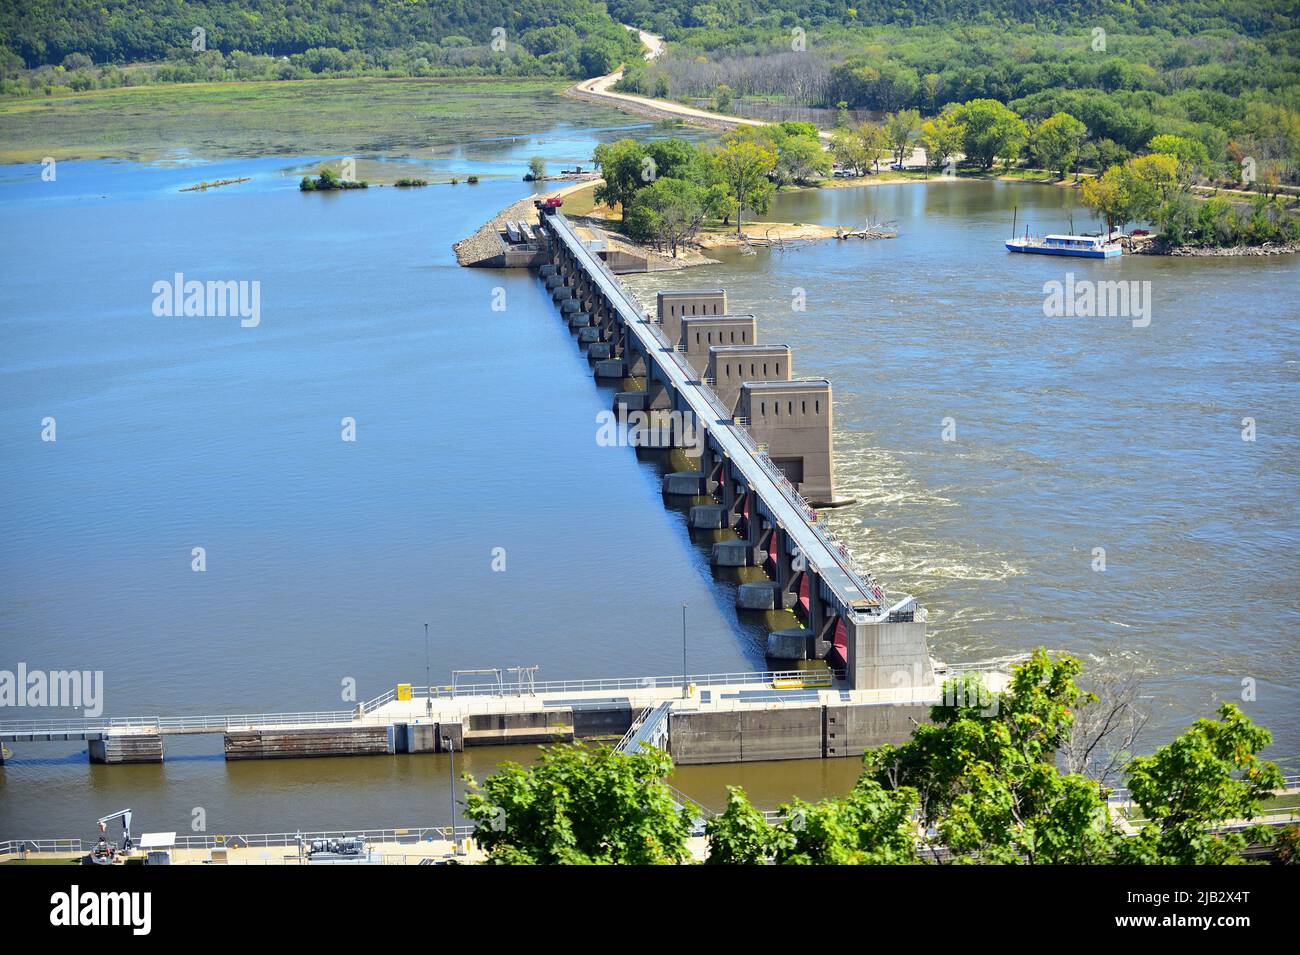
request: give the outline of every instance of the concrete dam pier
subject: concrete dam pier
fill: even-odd
[[[730,314],[725,289],[664,291],[657,294],[655,314],[647,313],[558,210],[543,210],[537,230],[545,262],[537,268],[561,315],[586,350],[596,379],[642,382],[640,389],[616,393],[615,410],[640,413],[655,447],[679,447],[698,460],[698,469],[667,474],[662,483],[666,497],[713,498],[689,509],[692,528],[733,532],[736,538],[714,542],[710,559],[715,567],[760,567],[769,579],[740,585],[736,601],[741,609],[793,611],[803,626],[769,633],[767,655],[776,660],[824,660],[854,690],[898,689],[933,690],[934,676],[926,644],[924,614],[910,595],[890,597],[872,574],[857,569],[849,553],[820,518],[816,508],[835,503],[832,387],[828,379],[794,377],[790,345],[760,343],[756,317]]]

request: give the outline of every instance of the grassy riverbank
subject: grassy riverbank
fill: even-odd
[[[63,160],[113,158],[153,161],[192,156],[211,159],[245,156],[325,154],[347,152],[398,156],[432,148],[434,154],[471,139],[482,141],[539,128],[539,118],[553,113],[556,122],[580,108],[585,122],[623,124],[627,118],[615,111],[559,99],[562,81],[489,78],[409,80],[375,79],[208,83],[114,89],[44,98],[0,99],[0,162],[36,162],[48,156]]]

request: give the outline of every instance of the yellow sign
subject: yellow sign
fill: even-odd
[[[412,685],[408,683],[397,684],[396,691],[396,699],[399,701],[409,701],[413,699]]]
[[[822,688],[828,688],[833,686],[833,682],[830,676],[813,675],[805,678],[787,678],[774,680],[773,687],[777,689]]]

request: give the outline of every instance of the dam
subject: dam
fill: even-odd
[[[664,748],[680,765],[856,756],[872,746],[905,741],[942,694],[927,647],[925,613],[912,595],[889,594],[873,574],[860,569],[817,512],[835,504],[832,388],[827,378],[794,376],[791,346],[760,341],[756,316],[730,314],[725,289],[660,292],[654,313],[644,311],[599,255],[555,207],[541,209],[530,262],[588,358],[594,379],[618,384],[613,410],[622,418],[639,415],[639,440],[684,451],[691,468],[662,476],[664,498],[688,501],[690,527],[734,534],[711,545],[714,568],[759,568],[767,578],[741,583],[735,600],[740,610],[789,610],[801,625],[768,634],[767,656],[788,668],[746,673],[695,674],[539,683],[521,667],[513,682],[495,670],[454,673],[452,685],[419,687],[404,683],[351,709],[314,712],[0,722],[0,743],[86,740],[92,763],[162,763],[167,735],[220,735],[226,760],[242,760],[454,752],[464,747],[597,740],[631,752],[646,744]],[[957,669],[940,668],[939,676],[990,670],[977,664]],[[473,673],[489,679],[464,682]]]
[[[711,497],[717,503],[692,506],[688,517],[693,528],[735,531],[737,539],[714,542],[710,559],[715,567],[762,567],[770,579],[741,585],[736,600],[742,609],[792,610],[803,626],[769,633],[768,658],[783,660],[824,660],[854,690],[934,688],[934,676],[927,649],[925,614],[911,595],[891,596],[871,573],[861,571],[818,514],[817,506],[834,505],[832,391],[826,378],[794,378],[789,345],[760,345],[756,317],[728,315],[725,289],[659,293],[655,314],[645,313],[597,253],[586,245],[558,208],[539,207],[544,262],[537,269],[565,321],[585,346],[597,379],[643,381],[642,389],[615,393],[616,410],[635,410],[664,423],[651,438],[658,448],[668,445],[698,452],[696,469],[666,474],[662,487],[666,497]]]

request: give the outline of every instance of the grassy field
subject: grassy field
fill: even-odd
[[[127,88],[48,98],[12,98],[0,100],[0,162],[33,162],[49,156],[59,159],[121,158],[147,161],[190,156],[207,159],[273,155],[320,155],[342,152],[399,156],[423,151],[426,158],[469,140],[484,140],[543,129],[545,124],[580,117],[583,125],[613,125],[628,122],[624,113],[560,98],[563,81],[490,78],[411,80],[367,79],[165,85]]]

